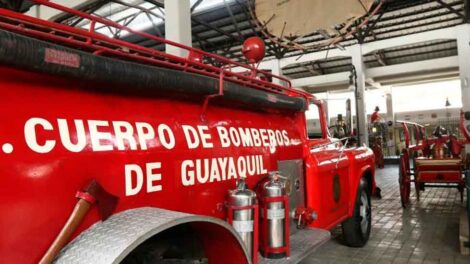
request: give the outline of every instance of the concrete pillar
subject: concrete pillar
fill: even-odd
[[[386,108],[386,122],[392,121],[393,123],[394,121],[394,117],[393,104],[392,93],[390,87],[386,87],[385,90]]]
[[[457,32],[457,45],[458,51],[459,71],[459,75],[461,83],[462,101],[463,111],[470,111],[470,24],[463,24],[456,26]],[[466,145],[466,152],[470,154],[470,145]],[[466,126],[470,125],[470,121],[466,121]]]
[[[282,69],[281,64],[279,59],[274,59],[273,61],[272,59],[271,73],[274,75],[278,76],[282,76]],[[285,85],[284,82],[274,77],[272,82],[278,85],[282,85],[281,86]]]
[[[365,92],[366,85],[365,80],[366,80],[365,71],[365,65],[363,60],[362,51],[362,46],[360,44],[349,47],[351,53],[352,63],[356,69],[357,79],[357,93],[355,94],[356,98],[357,108],[356,106],[357,111],[356,115],[357,115],[359,123],[357,124],[357,128],[359,139],[361,144],[369,145],[369,140],[368,123],[366,111]]]
[[[187,46],[192,46],[191,19],[190,0],[164,0],[165,10],[165,38],[169,40],[183,44]],[[181,57],[185,57],[189,54],[187,51],[170,45],[166,45],[166,52],[170,54],[176,55]]]
[[[393,122],[393,125],[388,127],[389,128],[387,138],[385,139],[386,145],[387,143],[388,156],[395,155],[395,151],[394,146],[395,148],[394,133],[394,129],[393,129],[395,122],[395,120],[393,108],[392,94],[389,88],[385,93],[386,105],[387,110],[386,117],[386,122]]]

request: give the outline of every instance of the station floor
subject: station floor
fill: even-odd
[[[416,264],[421,263],[429,264],[433,263],[452,264],[470,264],[470,256],[462,256],[459,252],[459,218],[461,205],[459,192],[455,189],[428,188],[421,194],[423,199],[417,203],[414,188],[412,184],[411,197],[411,207],[402,210],[398,185],[398,166],[388,165],[385,169],[377,170],[376,178],[377,184],[382,190],[383,199],[379,200],[374,198],[372,201],[373,215],[371,236],[367,245],[362,248],[350,248],[341,244],[341,231],[340,227],[332,231],[332,240],[323,245],[300,264],[332,263],[336,264],[349,263],[375,263],[384,264],[395,263],[399,264],[410,263]]]

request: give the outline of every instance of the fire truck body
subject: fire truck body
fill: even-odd
[[[244,177],[251,190],[272,171],[279,171],[291,181],[290,207],[292,211],[303,208],[311,210],[318,217],[312,222],[307,222],[310,228],[330,229],[357,214],[358,191],[366,185],[368,195],[375,189],[373,155],[368,148],[345,149],[339,140],[329,138],[322,104],[311,95],[289,89],[259,89],[221,78],[216,78],[168,67],[157,67],[119,58],[104,56],[53,43],[49,39],[31,35],[6,26],[3,16],[0,34],[0,86],[3,124],[0,129],[1,163],[0,194],[0,263],[37,263],[63,226],[76,202],[75,193],[93,179],[120,199],[111,219],[102,222],[98,210],[93,207],[72,237],[89,232],[119,219],[127,219],[113,231],[131,240],[121,252],[114,252],[121,260],[135,248],[155,236],[161,236],[163,241],[169,237],[193,237],[201,243],[205,257],[212,263],[242,263],[251,261],[244,246],[233,228],[224,222],[227,217],[226,199],[228,190],[233,189],[237,180]],[[318,107],[322,124],[322,136],[316,139],[308,139],[305,112],[310,104]],[[141,235],[132,225],[148,226],[149,231]],[[78,249],[80,236],[63,251]],[[108,241],[92,241],[92,245],[112,243]],[[140,216],[154,216],[153,220],[136,219]],[[297,222],[290,218],[293,234]],[[2,15],[14,13],[2,9]]]

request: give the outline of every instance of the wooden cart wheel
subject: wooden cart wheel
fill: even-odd
[[[424,191],[424,183],[420,182],[417,176],[418,170],[417,171],[416,159],[418,156],[417,152],[414,152],[412,160],[413,162],[413,169],[415,173],[414,176],[414,184],[415,188],[416,196],[418,203],[420,200],[420,192],[423,191]],[[411,168],[407,171],[411,172]]]
[[[411,181],[409,173],[409,159],[408,152],[404,149],[402,154],[400,155],[399,168],[399,178],[400,196],[403,209],[407,207],[410,201],[410,183]]]

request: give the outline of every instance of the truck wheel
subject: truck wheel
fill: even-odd
[[[208,261],[205,257],[202,241],[197,236],[189,226],[179,226],[172,229],[164,231],[156,236],[149,239],[131,252],[121,263],[124,264],[208,264]]]
[[[371,203],[370,194],[367,189],[367,184],[365,180],[361,179],[357,192],[353,216],[342,223],[342,227],[344,242],[347,245],[353,247],[360,247],[364,246],[367,242],[369,238],[371,229]]]

